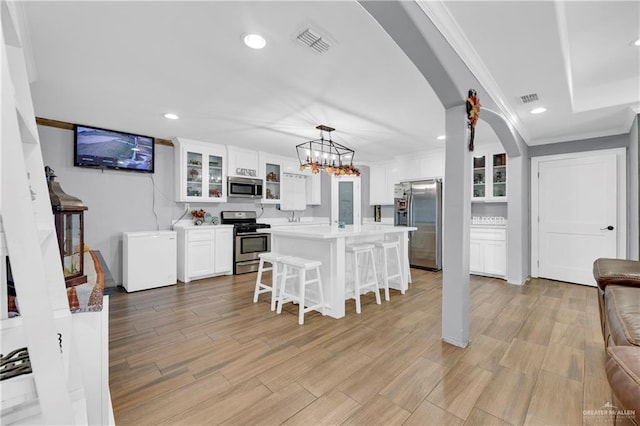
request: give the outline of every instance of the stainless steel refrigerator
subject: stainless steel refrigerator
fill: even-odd
[[[408,226],[417,227],[416,231],[409,231],[409,262],[412,267],[434,270],[441,270],[442,246],[442,181],[437,179],[406,182],[395,185],[394,192],[394,225],[399,226]]]

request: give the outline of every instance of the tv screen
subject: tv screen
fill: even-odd
[[[109,168],[154,173],[154,138],[150,137],[80,125],[76,125],[74,141],[74,166],[87,167]]]

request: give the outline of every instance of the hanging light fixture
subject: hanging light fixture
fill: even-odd
[[[300,170],[311,169],[312,173],[319,173],[320,170],[325,170],[326,173],[336,175],[354,175],[359,176],[360,172],[357,168],[353,166],[353,159],[355,151],[331,140],[331,132],[336,129],[323,125],[319,125],[315,128],[320,130],[320,139],[313,140],[302,143],[296,146],[297,153],[300,164]],[[328,132],[328,139],[324,139],[324,132]]]

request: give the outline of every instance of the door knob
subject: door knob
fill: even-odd
[[[610,230],[608,231],[614,230],[614,226],[610,225],[604,228],[599,228],[602,230]]]

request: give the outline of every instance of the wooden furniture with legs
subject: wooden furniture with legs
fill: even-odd
[[[353,266],[353,297],[356,303],[356,313],[361,314],[361,308],[360,295],[371,291],[375,291],[376,301],[377,304],[381,304],[375,264],[374,248],[374,244],[368,243],[360,244],[346,245],[346,252],[352,254]],[[360,264],[359,257],[363,258]]]
[[[385,291],[385,300],[389,301],[389,281],[393,279],[398,279],[399,281],[401,294],[405,294],[407,286],[403,277],[403,265],[400,258],[399,241],[380,241],[375,243],[376,248],[380,251],[383,270],[383,283]],[[390,263],[395,264],[395,274],[390,275],[389,269]]]
[[[301,326],[304,322],[304,314],[312,310],[318,310],[325,316],[325,306],[320,268],[323,264],[319,261],[312,260],[296,257],[286,257],[281,260],[282,269],[280,285],[278,289],[277,305],[277,313],[281,314],[283,303],[292,302],[299,304],[298,322]],[[307,286],[315,284],[318,291],[316,295],[315,304],[310,305],[309,296],[307,292]],[[287,283],[290,278],[298,278],[291,286],[292,290],[288,290]],[[315,271],[315,278],[307,279],[307,272]]]
[[[253,303],[257,303],[260,294],[267,293],[271,293],[271,311],[276,310],[277,288],[277,280],[279,276],[280,262],[286,257],[273,252],[259,253],[260,262],[257,273],[253,299]],[[263,273],[271,270],[271,283],[266,285],[263,281]],[[265,263],[271,264],[271,267],[265,267]]]

